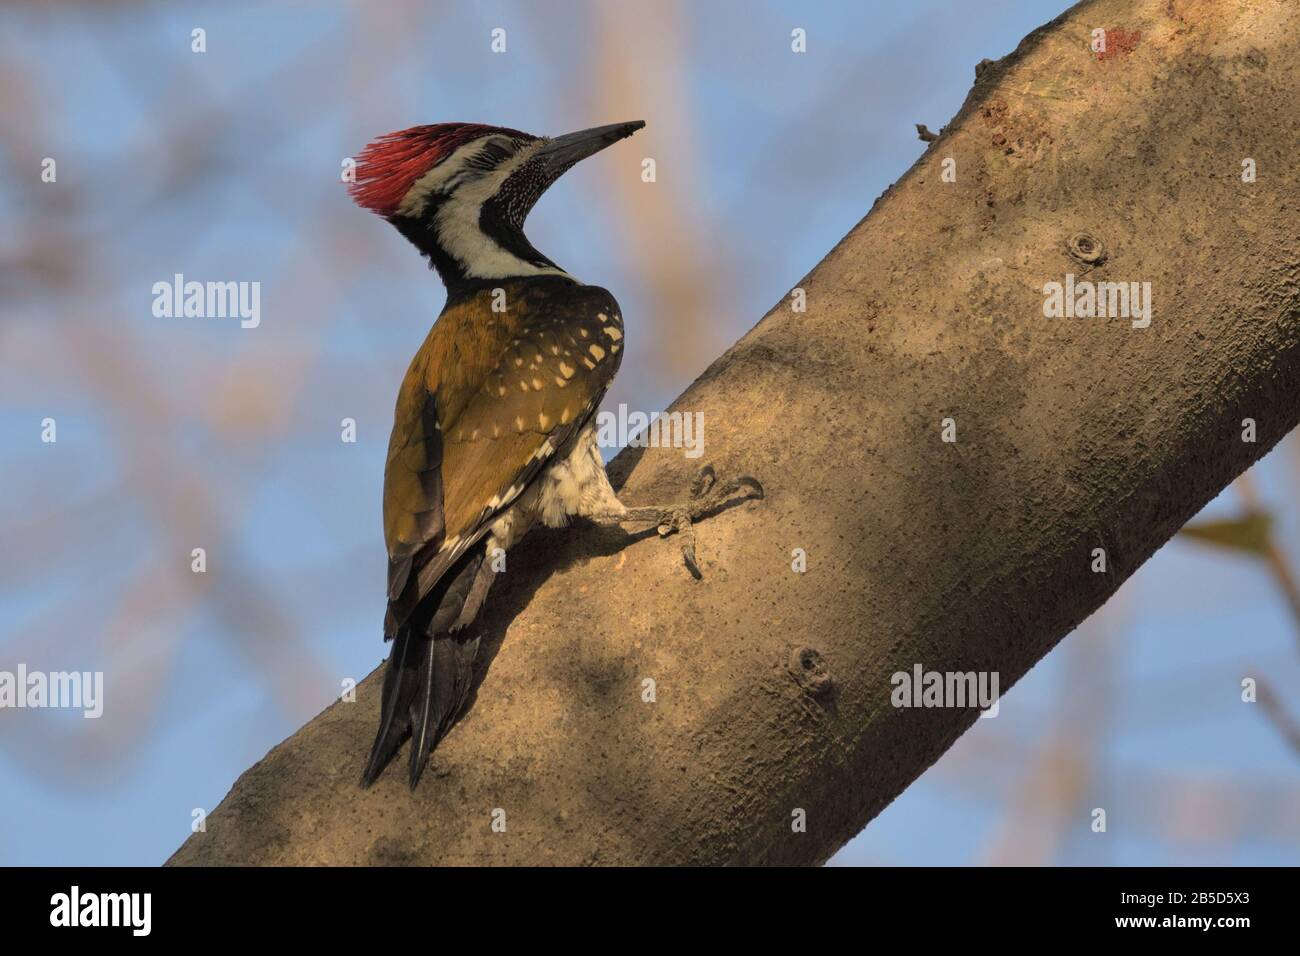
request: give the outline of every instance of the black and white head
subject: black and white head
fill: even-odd
[[[523,233],[524,220],[544,191],[575,163],[634,133],[646,124],[636,121],[598,127],[553,138],[539,137],[511,129],[477,124],[453,123],[419,126],[381,136],[360,152],[350,194],[359,205],[383,216],[429,258],[450,292],[481,281],[533,275],[564,275],[563,270],[532,246]]]

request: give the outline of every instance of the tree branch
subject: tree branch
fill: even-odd
[[[804,281],[806,313],[784,300],[690,387],[673,408],[705,414],[708,457],[723,475],[751,471],[769,493],[699,524],[700,583],[684,572],[676,543],[593,528],[535,533],[514,553],[488,602],[481,657],[490,667],[471,712],[436,751],[424,784],[412,795],[397,771],[363,793],[356,783],[377,720],[378,674],[359,685],[357,704],[335,703],[247,772],[171,863],[569,864],[816,863],[827,859],[944,752],[977,716],[973,709],[891,707],[895,671],[998,671],[1004,692],[1206,503],[1297,423],[1300,382],[1300,179],[1295,161],[1300,140],[1300,14],[1291,0],[1092,0],[1031,34],[1010,57],[984,67],[964,107],[912,168]],[[1045,318],[1044,282],[1150,281],[1155,315],[1146,329],[1123,318]],[[679,498],[697,464],[671,449],[623,452],[612,467],[630,504]],[[1094,28],[1113,31],[1107,52],[1089,49]],[[791,570],[794,548],[807,552],[807,573]],[[1258,182],[1242,182],[1243,160],[1256,161]],[[942,419],[954,420],[957,442],[941,441]],[[1242,441],[1244,418],[1256,421],[1257,442]],[[1106,573],[1094,573],[1094,548],[1105,549]],[[956,182],[942,180],[944,159],[955,159]],[[806,811],[806,833],[791,828],[794,810]],[[493,810],[505,811],[506,832],[493,830]]]

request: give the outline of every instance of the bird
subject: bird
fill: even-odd
[[[625,339],[621,309],[609,290],[581,282],[534,247],[523,232],[525,219],[545,190],[576,163],[630,136],[646,124],[638,121],[604,125],[550,138],[480,123],[451,122],[416,126],[378,137],[357,154],[348,191],[355,204],[389,221],[427,260],[446,288],[445,305],[412,360],[398,391],[384,474],[383,521],[388,564],[384,638],[392,643],[381,688],[379,727],[361,778],[361,787],[370,787],[409,738],[409,787],[415,791],[431,754],[467,704],[479,639],[472,630],[506,551],[537,523],[560,528],[576,515],[604,525],[650,521],[665,535],[680,531],[686,568],[698,579],[692,520],[716,510],[737,495],[762,497],[762,485],[747,474],[722,482],[707,464],[696,474],[688,500],[669,507],[627,508],[611,488],[596,439],[596,411],[621,362]]]

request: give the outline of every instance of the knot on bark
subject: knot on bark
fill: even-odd
[[[800,645],[791,650],[788,665],[788,669],[798,684],[805,692],[814,697],[823,696],[832,688],[833,682],[828,665],[820,653],[810,646]]]
[[[1070,237],[1067,242],[1067,249],[1070,256],[1080,263],[1088,265],[1099,265],[1106,260],[1108,253],[1101,240],[1087,233],[1080,232]]]

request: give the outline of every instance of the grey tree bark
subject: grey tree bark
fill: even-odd
[[[769,498],[727,510],[698,526],[702,582],[684,573],[676,541],[604,528],[535,533],[511,556],[483,622],[482,679],[473,708],[433,756],[432,773],[414,795],[393,769],[369,792],[356,783],[377,719],[379,673],[360,684],[357,703],[336,703],[250,768],[171,864],[815,864],[825,860],[933,763],[975,719],[975,709],[892,707],[892,673],[913,669],[998,672],[1004,692],[1204,505],[1298,422],[1300,312],[1300,7],[1291,0],[1090,0],[1030,35],[1011,56],[983,67],[961,112],[862,222],[802,281],[806,312],[784,299],[677,400],[674,409],[705,414],[708,459],[723,473],[750,471],[764,480]],[[1124,318],[1046,318],[1044,283],[1075,281],[1150,282],[1153,318],[1145,329]],[[696,464],[670,448],[621,454],[611,467],[631,504],[678,499]],[[1089,48],[1096,28],[1107,30],[1105,52]],[[794,548],[807,553],[806,573],[792,571]],[[1093,571],[1096,548],[1105,549],[1106,572]],[[1243,441],[1245,418],[1255,421],[1256,441]],[[956,442],[943,441],[944,419],[952,419]]]

